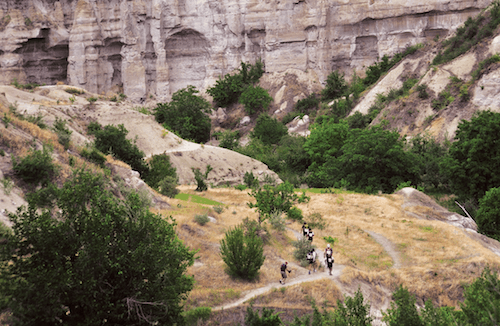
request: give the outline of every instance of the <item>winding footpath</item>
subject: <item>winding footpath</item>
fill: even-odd
[[[277,288],[287,287],[306,282],[309,282],[324,279],[332,279],[333,283],[341,275],[345,265],[334,264],[332,271],[332,275],[329,276],[327,268],[324,272],[320,272],[309,274],[305,274],[294,277],[293,274],[293,270],[288,279],[286,284],[282,285],[278,283],[280,277],[277,269],[277,279],[276,283],[271,283],[266,286],[244,292],[244,296],[230,303],[219,306],[213,307],[211,311],[216,311],[233,308],[245,303],[246,302],[251,299],[264,294]],[[368,233],[389,253],[394,262],[393,268],[397,268],[401,267],[401,262],[400,257],[393,244],[388,239],[381,235],[372,231],[365,231]],[[323,250],[318,250],[318,255],[319,267],[324,260]],[[302,237],[301,233],[290,228],[286,230],[292,231],[298,240]],[[295,264],[292,265],[298,269],[308,270]]]

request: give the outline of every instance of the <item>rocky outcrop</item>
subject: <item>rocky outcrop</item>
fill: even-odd
[[[321,82],[332,70],[339,69],[349,74],[355,69],[359,71],[385,54],[391,55],[409,46],[439,36],[446,36],[469,17],[476,14],[492,1],[487,0],[439,1],[363,0],[338,1],[318,0],[267,1],[261,0],[58,0],[5,0],[0,3],[0,83],[9,83],[16,77],[19,81],[53,84],[58,81],[84,88],[92,92],[101,93],[111,90],[122,92],[132,99],[140,100],[152,95],[161,100],[168,99],[173,92],[190,84],[202,89],[211,86],[218,77],[239,67],[241,61],[253,61],[260,57],[265,63],[267,73],[279,73],[291,68],[303,71],[313,70]]]

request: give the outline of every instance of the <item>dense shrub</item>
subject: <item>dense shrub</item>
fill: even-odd
[[[176,188],[178,184],[178,178],[179,177],[170,175],[165,177],[158,183],[158,187],[161,194],[167,196],[171,198],[174,198],[179,192],[180,191]]]
[[[244,181],[245,185],[249,188],[254,188],[259,186],[259,183],[258,178],[255,177],[253,173],[254,172],[245,172],[244,179]]]
[[[128,164],[135,170],[139,172],[143,176],[148,173],[149,168],[144,159],[144,154],[136,145],[126,138],[128,132],[122,123],[118,126],[108,125],[103,128],[99,125],[93,124],[89,126],[89,133],[95,136],[95,148],[104,153],[109,153],[113,155],[117,158]]]
[[[184,315],[186,321],[186,325],[191,326],[196,326],[200,324],[200,322],[206,321],[210,318],[211,314],[211,308],[209,307],[197,307],[192,309],[185,312]]]
[[[204,225],[210,221],[207,214],[196,214],[194,217],[195,222],[202,226]]]
[[[479,210],[478,208],[476,219],[475,219],[481,233],[494,238],[500,241],[500,187],[490,188],[480,200],[479,198]]]
[[[199,143],[204,143],[210,139],[211,121],[209,115],[212,109],[210,103],[200,96],[195,95],[199,92],[191,85],[186,88],[179,90],[173,94],[171,102],[167,103],[158,103],[156,108],[154,109],[156,121],[162,124],[165,128],[175,132],[182,138],[192,140]]]
[[[305,114],[309,113],[311,110],[318,109],[320,103],[320,99],[314,92],[307,97],[303,99],[297,101],[294,107],[294,111]]]
[[[239,141],[240,135],[239,131],[237,131],[225,130],[219,137],[219,146],[225,148],[232,150],[238,147],[239,145]]]
[[[142,179],[151,187],[158,190],[160,187],[160,182],[167,177],[171,177],[175,180],[177,180],[176,168],[172,167],[170,160],[170,157],[166,154],[161,154],[157,155],[153,155],[149,163],[149,170],[147,174]]]
[[[256,138],[262,141],[266,145],[277,144],[284,135],[288,134],[288,128],[276,119],[264,113],[257,118],[255,127],[252,133],[251,132],[251,137]]]
[[[30,149],[30,152],[24,157],[20,159],[12,156],[13,169],[16,175],[26,182],[36,186],[42,183],[42,186],[46,185],[57,175],[58,169],[57,165],[53,163],[52,154],[52,150],[45,145],[42,150],[38,150]]]
[[[264,262],[265,258],[263,254],[263,242],[261,238],[253,232],[245,234],[241,227],[237,227],[231,229],[225,233],[225,238],[220,241],[220,253],[223,260],[227,266],[227,271],[230,275],[241,278],[251,280],[256,278],[260,269]]]
[[[317,247],[313,245],[312,244],[311,240],[310,242],[307,237],[302,237],[296,241],[293,241],[292,244],[295,248],[293,255],[296,260],[300,262],[300,265],[304,267],[308,266],[309,262],[307,260],[307,255],[311,250],[312,249]]]
[[[322,99],[326,101],[326,100],[330,100],[337,99],[343,96],[347,95],[348,85],[344,78],[344,74],[342,74],[337,71],[334,71],[328,75],[325,88],[322,91]]]
[[[450,147],[449,154],[440,166],[446,174],[450,182],[451,190],[463,200],[471,199],[476,203],[490,188],[500,186],[500,166],[497,161],[500,159],[500,142],[498,142],[498,136],[500,133],[500,113],[496,113],[488,110],[479,112],[473,115],[470,121],[463,120],[458,124],[455,140]]]
[[[262,316],[259,316],[259,311],[254,311],[252,305],[247,308],[247,312],[245,316],[245,326],[276,326],[283,325],[278,313],[274,315],[274,309],[263,307],[262,310]]]
[[[174,221],[149,212],[149,207],[143,205],[136,194],[132,193],[122,200],[114,196],[107,180],[101,174],[80,170],[58,190],[56,208],[40,209],[32,203],[10,216],[14,232],[0,248],[2,262],[1,279],[9,281],[2,284],[1,293],[10,296],[9,307],[16,320],[22,325],[52,325],[56,324],[81,325],[126,325],[146,323],[168,325],[183,324],[182,309],[182,300],[193,285],[193,279],[185,274],[186,269],[194,260],[194,254],[176,237]],[[166,274],[169,281],[165,281]]]
[[[383,321],[387,323],[388,326],[425,326],[421,319],[417,310],[415,296],[409,293],[407,289],[401,286],[393,293],[394,302],[391,302],[391,307],[384,314]]]
[[[252,115],[261,111],[266,111],[268,107],[272,100],[272,97],[268,94],[267,90],[263,89],[262,87],[258,86],[248,85],[241,94],[239,98],[239,103],[243,105],[247,114]]]
[[[93,146],[89,147],[85,147],[80,150],[80,155],[85,158],[89,161],[101,167],[102,168],[104,168],[104,164],[107,160],[105,155],[102,154],[99,150],[94,147],[96,146]]]

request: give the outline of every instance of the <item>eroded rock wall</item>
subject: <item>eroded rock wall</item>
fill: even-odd
[[[238,68],[241,61],[252,62],[261,57],[268,73],[282,72],[288,69],[313,70],[322,82],[332,70],[339,69],[350,75],[355,69],[360,71],[385,54],[392,55],[410,45],[424,42],[437,36],[444,37],[489,4],[491,0],[465,0],[461,1],[419,0],[410,2],[398,0],[339,0],[296,0],[286,1],[264,0],[3,0],[0,4],[0,83],[10,83],[15,77],[21,82],[34,82],[52,84],[58,81],[81,87],[93,92],[121,91],[133,100],[141,100],[152,94],[161,100],[168,99],[175,91],[190,84],[202,89],[211,86],[219,76]]]

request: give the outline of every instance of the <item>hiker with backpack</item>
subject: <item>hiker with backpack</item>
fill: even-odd
[[[286,272],[290,273],[291,271],[288,267],[288,262],[286,262],[282,264],[280,268],[281,274],[281,280],[280,278],[279,282],[284,285],[287,277],[287,273]]]
[[[325,250],[325,265],[328,267],[329,271],[329,275],[332,275],[332,269],[334,261],[332,248],[331,248],[330,244],[327,244],[327,248]]]
[[[311,267],[314,273],[316,270],[316,263],[317,253],[316,253],[314,248],[313,248],[308,252],[306,257],[309,262],[309,264]],[[309,270],[309,274],[311,274],[311,270]]]
[[[304,238],[305,237],[307,236],[309,232],[309,228],[306,222],[304,222],[302,228]]]
[[[310,227],[309,230],[309,231],[307,235],[308,236],[308,240],[312,243],[314,235],[314,233]]]

